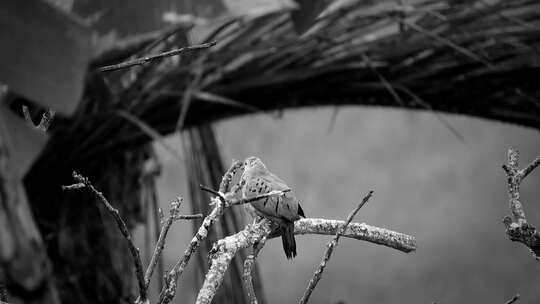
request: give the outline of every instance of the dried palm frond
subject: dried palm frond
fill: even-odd
[[[295,33],[290,13],[273,13],[246,21],[231,19],[208,35],[208,41],[218,40],[217,45],[205,51],[167,59],[159,63],[106,74],[96,74],[89,78],[85,102],[73,120],[58,120],[55,144],[72,144],[76,140],[80,158],[88,158],[113,148],[127,149],[150,140],[148,132],[125,122],[114,114],[123,110],[163,135],[175,131],[180,113],[184,109],[183,127],[189,127],[237,115],[294,107],[326,105],[360,105],[387,106],[462,114],[509,122],[540,129],[540,89],[535,81],[540,75],[540,4],[534,0],[504,1],[416,1],[408,6],[390,1],[338,1],[329,6],[302,36]],[[183,34],[168,31],[166,38],[152,44],[151,52],[164,51],[187,45]],[[192,88],[189,99],[184,97],[188,86]],[[189,106],[183,107],[183,101],[189,101]],[[108,136],[113,131],[117,136]]]

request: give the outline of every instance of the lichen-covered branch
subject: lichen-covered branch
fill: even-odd
[[[265,219],[259,223],[253,225],[249,225],[243,230],[233,235],[217,241],[210,252],[211,264],[206,276],[202,287],[199,292],[196,300],[196,304],[210,304],[223,280],[226,271],[232,259],[240,249],[252,246],[268,235],[269,235],[272,229],[273,224]]]
[[[247,292],[247,295],[251,304],[256,304],[258,303],[254,289],[252,275],[251,275],[253,267],[255,260],[258,256],[259,252],[261,251],[265,244],[266,240],[266,236],[260,239],[253,247],[253,253],[247,256],[244,262],[242,279]]]
[[[509,203],[512,216],[507,216],[503,219],[508,237],[513,241],[520,242],[529,247],[537,260],[540,260],[540,234],[535,227],[527,222],[523,206],[520,200],[520,194],[519,192],[521,183],[525,177],[533,171],[540,163],[540,156],[523,169],[519,169],[519,154],[517,150],[510,148],[508,152],[508,163],[502,166],[506,173],[507,177],[507,184],[509,199]]]
[[[272,224],[267,221],[262,221],[260,224],[249,225],[243,230],[233,235],[218,241],[211,252],[211,265],[201,289],[197,297],[196,304],[206,304],[211,302],[224,277],[225,273],[230,262],[233,257],[239,249],[252,246],[263,238],[270,238],[279,236],[276,232],[272,232]],[[362,240],[382,245],[399,250],[403,252],[410,252],[416,250],[416,242],[414,237],[382,228],[372,226],[362,223],[350,223],[341,236],[361,240]],[[310,234],[335,235],[339,229],[345,225],[345,221],[321,219],[308,218],[299,220],[295,222],[295,234]]]
[[[358,211],[365,205],[372,195],[374,191],[370,191],[363,199],[360,203],[348,216],[343,226],[340,227],[333,238],[327,246],[327,248],[325,251],[321,262],[317,268],[309,282],[308,286],[299,302],[301,304],[305,304],[308,302],[311,295],[316,286],[320,280],[323,272],[327,264],[330,259],[334,249],[338,244],[339,239],[346,229]]]
[[[350,223],[345,231],[342,235],[344,237],[371,242],[372,243],[388,247],[407,253],[416,250],[416,242],[414,237],[408,235],[383,228],[373,226],[363,223]],[[345,221],[314,218],[307,218],[305,219],[301,219],[295,222],[295,235],[309,234],[335,235],[338,229],[345,225]],[[277,237],[273,233],[270,237]]]
[[[100,67],[98,69],[99,72],[105,72],[117,70],[145,64],[153,61],[167,57],[178,55],[184,53],[193,51],[206,49],[217,44],[214,40],[213,42],[205,43],[197,45],[192,45],[184,47],[145,57],[138,58],[124,62],[112,65]]]

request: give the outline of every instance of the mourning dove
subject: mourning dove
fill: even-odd
[[[282,242],[286,257],[290,259],[296,256],[296,244],[294,234],[294,221],[298,220],[301,216],[305,217],[304,212],[294,194],[288,186],[278,177],[269,171],[259,158],[255,157],[250,157],[244,161],[244,171],[242,177],[242,181],[243,185],[242,190],[243,197],[247,199],[251,198],[273,191],[287,191],[280,195],[269,196],[258,200],[246,205],[248,212],[254,211],[255,214],[279,224],[282,237]]]

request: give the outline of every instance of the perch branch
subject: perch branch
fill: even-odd
[[[185,251],[183,256],[179,258],[175,265],[173,267],[165,276],[165,287],[161,290],[158,303],[163,304],[169,303],[175,297],[178,279],[183,272],[194,252],[199,248],[200,244],[208,235],[209,229],[216,219],[223,214],[224,208],[224,200],[221,196],[212,198],[212,203],[214,203],[214,208],[208,216],[204,219],[202,224]],[[237,161],[233,161],[233,163],[229,169],[225,174],[220,185],[220,189],[226,191],[235,173],[243,164]]]
[[[63,189],[73,189],[80,188],[80,185],[84,185],[88,189],[94,194],[114,218],[118,227],[128,244],[129,249],[132,256],[139,288],[139,298],[136,303],[148,303],[147,295],[147,291],[144,279],[143,269],[139,251],[134,244],[130,233],[125,222],[123,220],[119,214],[118,210],[113,207],[108,201],[105,196],[92,185],[89,179],[80,175],[73,171],[73,177],[77,183],[74,185],[63,187]]]
[[[416,242],[414,237],[401,233],[373,226],[363,223],[353,223],[355,222],[349,224],[342,237],[345,237],[365,241],[395,249],[407,253],[411,252],[416,250]],[[301,219],[295,222],[295,234],[299,235],[308,234],[333,235],[338,231],[338,229],[345,225],[345,221],[314,218],[307,218],[305,219]],[[269,237],[276,237],[278,236],[273,234]]]
[[[133,66],[142,65],[149,62],[167,57],[178,55],[186,52],[199,50],[206,49],[215,45],[217,45],[215,41],[212,42],[189,46],[149,56],[145,57],[138,58],[131,60],[112,65],[100,67],[98,69],[99,72],[105,72],[128,68]]]
[[[540,163],[540,156],[523,169],[519,170],[519,151],[510,148],[508,152],[508,163],[502,166],[506,173],[507,177],[507,184],[509,199],[509,203],[512,216],[508,216],[504,217],[503,222],[506,228],[506,232],[510,240],[522,243],[530,248],[535,258],[538,260],[540,259],[540,234],[535,227],[527,222],[523,206],[520,200],[520,195],[519,190],[521,183],[525,177],[533,171]]]
[[[253,285],[253,281],[251,273],[253,268],[254,263],[259,253],[264,246],[266,241],[266,237],[262,237],[258,242],[254,244],[252,254],[248,255],[244,262],[243,269],[243,274],[242,276],[244,285],[246,289],[249,300],[251,304],[256,304],[258,303]]]
[[[244,230],[220,240],[215,245],[211,252],[211,265],[209,270],[206,275],[205,280],[196,300],[196,304],[206,304],[211,302],[224,277],[226,271],[231,260],[238,250],[242,248],[248,248],[258,242],[265,237],[270,238],[277,237],[278,233],[272,232],[271,222],[263,221],[261,223],[247,226]],[[354,223],[350,223],[341,236],[366,241],[396,249],[405,252],[410,252],[416,250],[416,242],[414,237],[382,228],[371,226],[366,224]],[[295,222],[295,234],[310,234],[335,235],[339,229],[345,225],[345,221],[307,218],[299,220]]]
[[[372,195],[374,191],[370,191],[363,199],[359,205],[349,214],[346,221],[344,225],[339,228],[336,233],[331,242],[327,244],[327,249],[326,249],[321,262],[309,282],[308,286],[299,302],[300,304],[304,304],[308,302],[311,295],[316,286],[320,280],[323,272],[326,266],[330,259],[334,249],[338,245],[339,237],[343,234],[354,217],[361,208],[365,205]]]

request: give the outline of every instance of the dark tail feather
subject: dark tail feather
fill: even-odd
[[[284,226],[283,225],[282,232],[282,242],[284,251],[287,258],[287,259],[291,259],[297,255],[296,249],[296,245],[294,233],[294,225],[295,224],[291,223]]]

